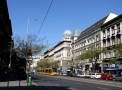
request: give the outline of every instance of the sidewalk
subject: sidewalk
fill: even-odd
[[[26,80],[22,80],[20,81],[10,81],[4,82],[0,82],[0,87],[7,87],[20,86],[27,86]]]

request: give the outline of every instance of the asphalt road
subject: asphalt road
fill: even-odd
[[[39,75],[41,76],[35,76],[33,81],[35,85],[39,87],[39,86],[44,88],[41,90],[122,90],[122,88],[116,87],[115,86],[103,85],[95,83],[90,83],[82,81],[72,80],[68,79],[70,80],[67,79],[55,77],[51,77],[43,75]]]

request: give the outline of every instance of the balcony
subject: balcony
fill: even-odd
[[[116,37],[120,39],[121,34],[119,33],[117,33]]]
[[[117,29],[117,34],[120,34],[120,29]]]
[[[106,37],[107,36],[103,35],[103,41],[106,41]]]
[[[103,38],[103,42],[106,42],[106,40],[107,39]]]
[[[107,40],[110,41],[110,35],[107,35]]]
[[[115,33],[112,33],[112,34],[111,38],[114,39],[115,39]]]

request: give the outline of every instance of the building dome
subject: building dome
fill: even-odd
[[[66,30],[64,33],[64,35],[72,35],[72,32],[70,30]]]
[[[69,30],[65,30],[63,40],[71,40],[72,32]]]

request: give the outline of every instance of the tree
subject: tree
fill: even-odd
[[[46,47],[47,46],[43,44],[40,39],[36,38],[38,37],[34,35],[29,34],[31,35],[27,35],[29,36],[25,39],[20,37],[19,36],[14,38],[14,41],[15,49],[18,55],[22,57],[26,57],[27,55],[27,51],[31,51],[32,50],[32,53],[35,54],[36,54],[43,51]],[[31,50],[29,50],[30,48]]]
[[[101,55],[102,50],[99,48],[94,48],[87,50],[80,55],[81,60],[89,59],[90,62],[93,62],[94,59],[94,65],[93,70],[95,73],[96,67],[96,65],[99,58],[100,53]]]
[[[41,60],[37,63],[37,67],[46,68],[50,68],[57,69],[59,66],[57,62],[51,62],[47,59],[43,59]]]
[[[54,61],[52,63],[51,61],[51,66],[52,68],[57,69],[59,67],[58,62]]]
[[[122,61],[122,43],[115,45],[114,50],[116,61],[115,59],[116,62],[114,63],[121,63]]]
[[[113,51],[114,55],[114,57],[109,58],[110,60],[106,62],[106,58],[103,62],[104,63],[114,64],[121,63],[122,51],[122,44],[120,43],[121,44],[117,44],[108,48],[107,50],[107,48],[103,48],[102,52],[105,53],[105,52],[109,52]]]
[[[41,60],[37,63],[37,67],[46,68],[50,68],[50,64],[48,60],[47,59],[43,59]]]
[[[101,49],[97,48],[95,48],[87,50],[80,55],[81,60],[88,59],[90,60],[95,59],[97,60],[98,59],[101,52]]]

